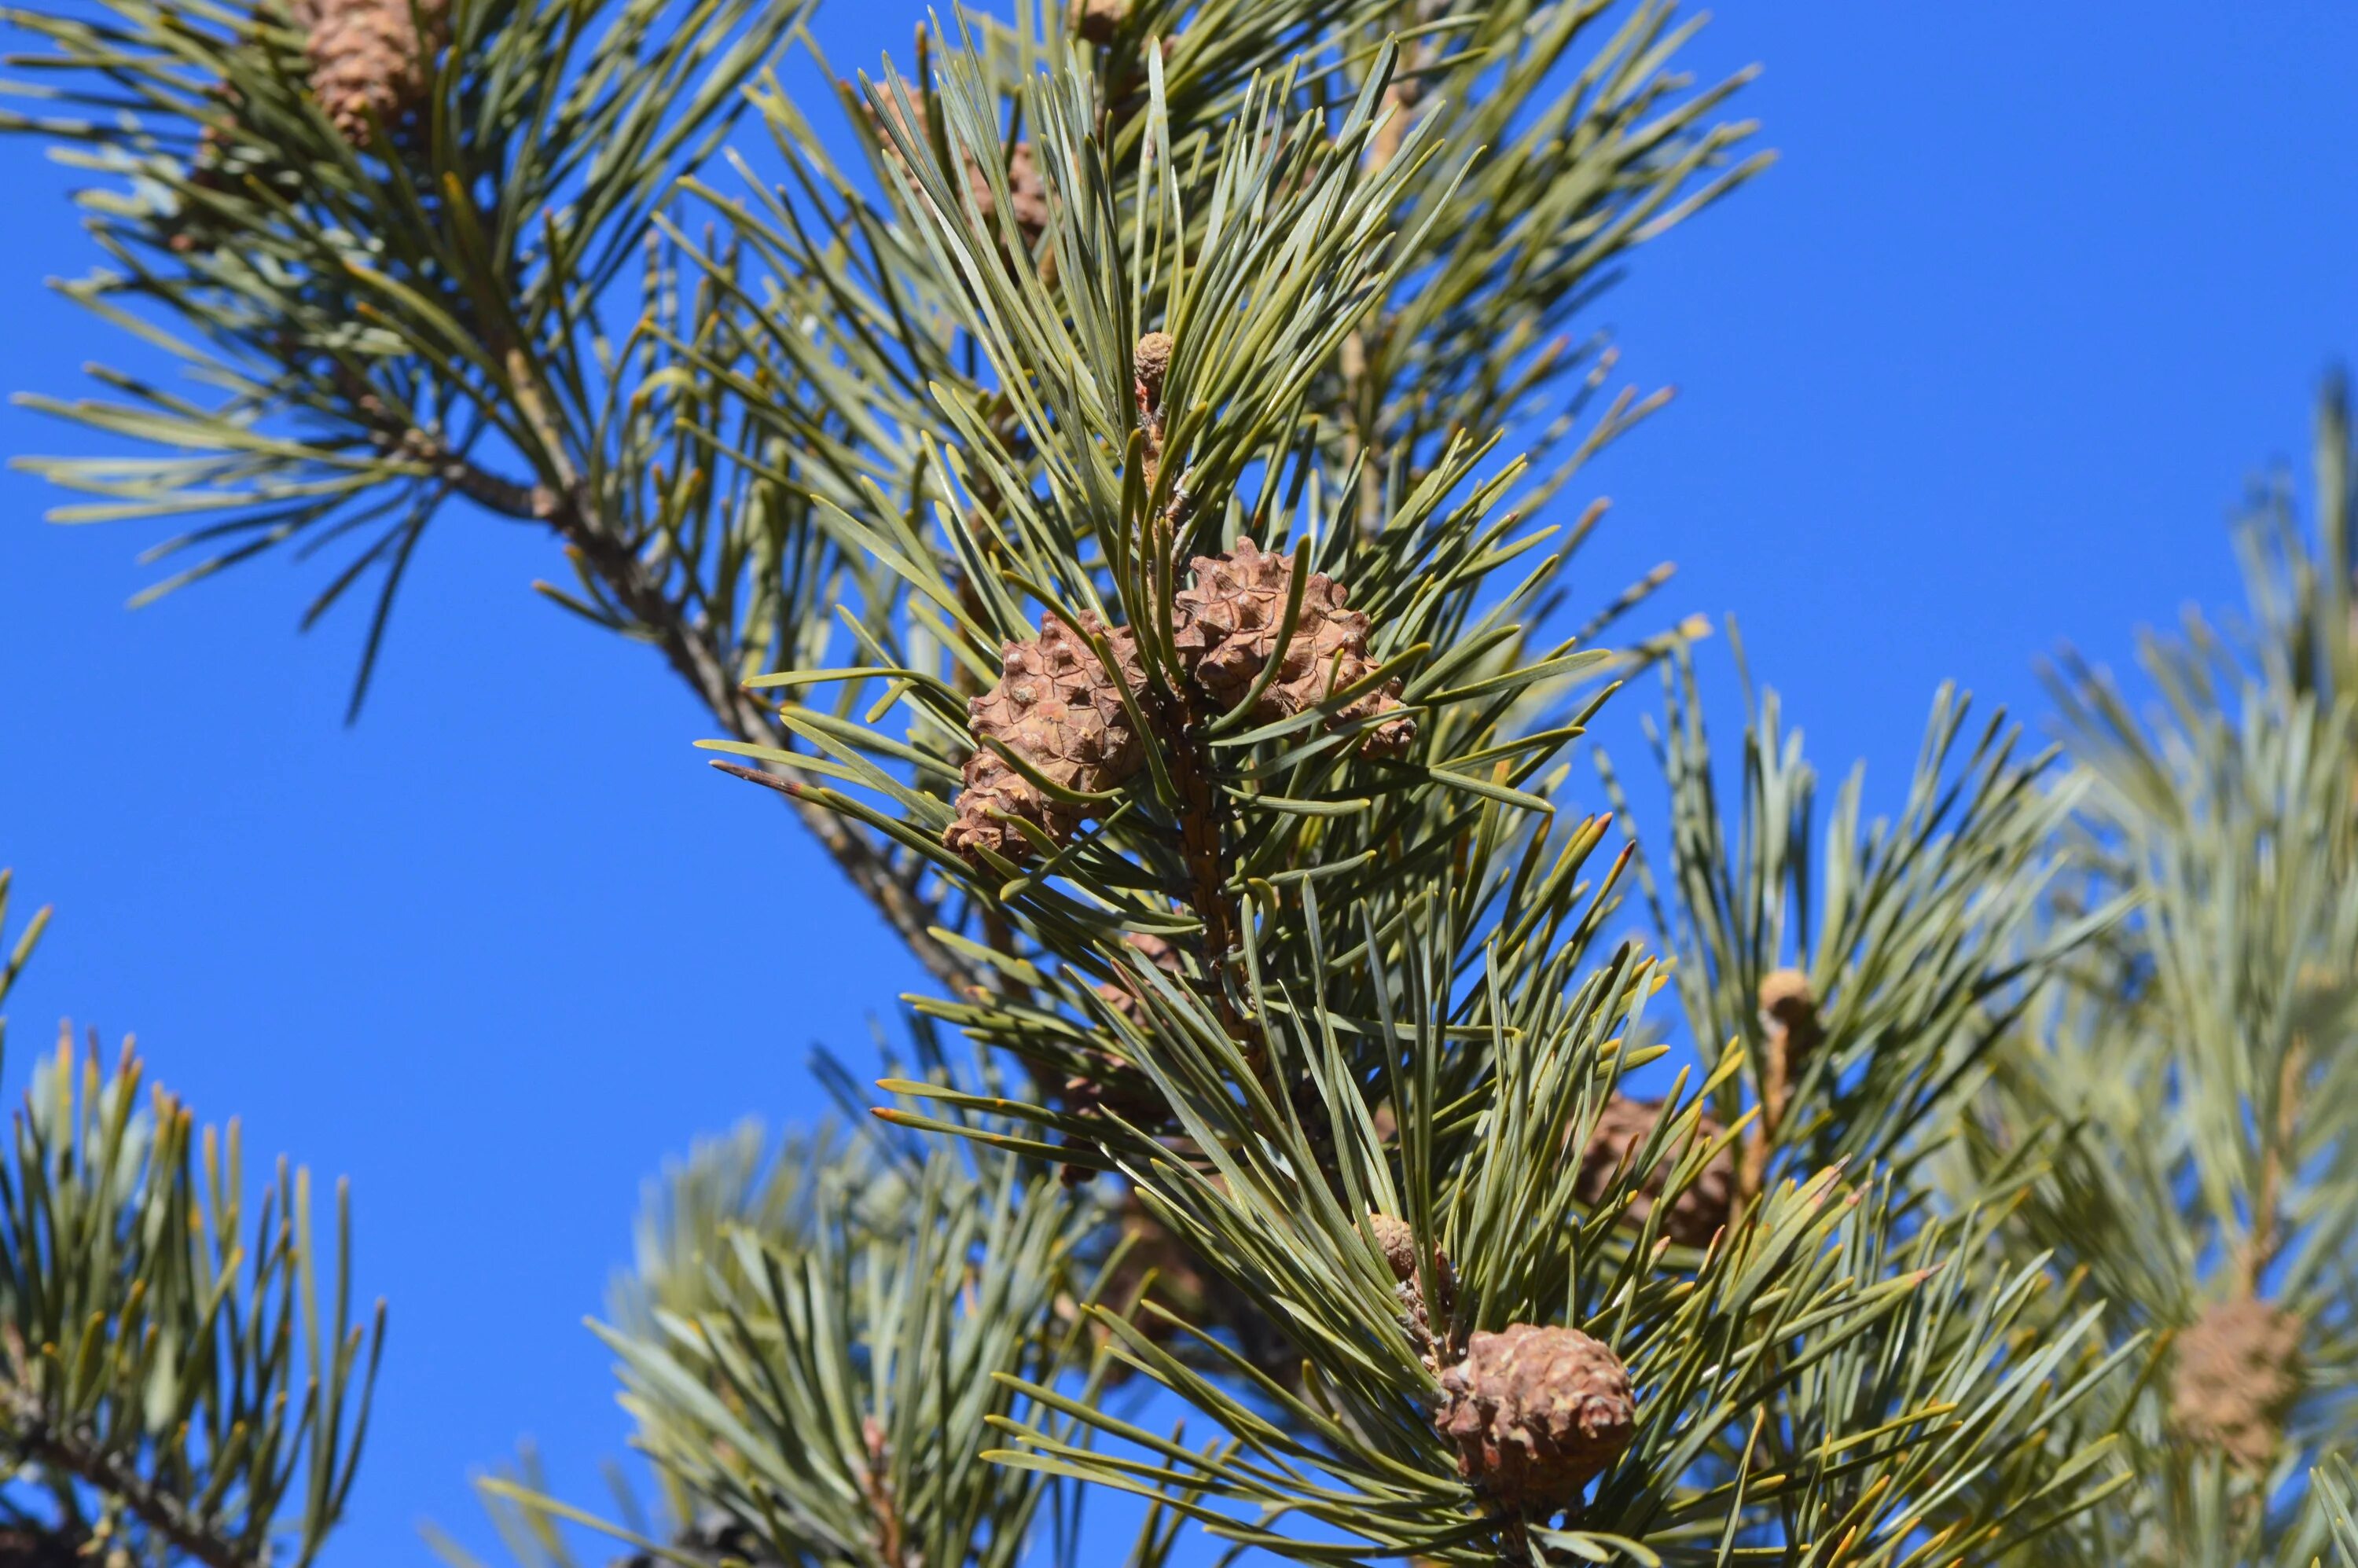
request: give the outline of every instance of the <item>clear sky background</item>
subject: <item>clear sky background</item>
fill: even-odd
[[[339,722],[361,629],[350,614],[299,640],[293,622],[319,575],[274,559],[133,615],[146,529],[46,526],[39,484],[0,477],[0,861],[59,918],[12,1004],[11,1096],[59,1016],[139,1035],[155,1072],[211,1118],[243,1117],[252,1158],[279,1152],[355,1183],[362,1287],[393,1299],[391,1347],[370,1454],[335,1563],[418,1562],[422,1517],[483,1540],[465,1477],[535,1437],[564,1491],[595,1503],[598,1461],[622,1447],[606,1357],[579,1325],[623,1261],[641,1180],[701,1130],[819,1112],[805,1058],[822,1041],[855,1053],[915,969],[772,802],[708,773],[687,746],[710,726],[651,653],[582,627],[527,592],[554,553],[535,532],[451,511],[425,544],[362,722]],[[1888,802],[1942,677],[2036,716],[2035,657],[2063,638],[2117,664],[2138,626],[2235,592],[2222,521],[2247,475],[2275,459],[2305,465],[2311,389],[2335,354],[2358,349],[2358,11],[2312,4],[1871,5],[1736,0],[1692,51],[1699,72],[1767,67],[1741,101],[1784,157],[1768,177],[1639,258],[1594,318],[1617,328],[1631,377],[1682,389],[1671,409],[1601,460],[1566,503],[1610,493],[1614,514],[1581,577],[1596,601],[1663,557],[1683,568],[1663,604],[1741,616],[1755,669],[1781,688],[1826,773],[1864,755]],[[25,144],[0,146],[0,370],[8,387],[74,394],[81,362],[126,353],[40,286],[92,260],[63,200],[67,177]],[[916,4],[836,0],[818,29],[839,67],[906,49]],[[13,408],[0,413],[0,451],[67,450],[71,434]],[[1617,735],[1653,695],[1623,697]]]

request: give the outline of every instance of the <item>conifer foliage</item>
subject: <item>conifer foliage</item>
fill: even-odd
[[[1127,1561],[1905,1564],[2093,1561],[2288,1562],[2350,1541],[2348,1217],[2348,1123],[2301,1107],[2352,1103],[2351,481],[2335,457],[2321,557],[2284,518],[2250,535],[2262,633],[2157,657],[2180,730],[2149,742],[2101,680],[2069,678],[2070,758],[1941,692],[1898,815],[1873,819],[1855,773],[1826,808],[1773,691],[1753,697],[1733,780],[1710,749],[1690,621],[1634,626],[1668,568],[1580,609],[1568,584],[1603,505],[1558,520],[1585,460],[1650,413],[1583,315],[1621,261],[1758,172],[1751,129],[1676,65],[1690,27],[1657,0],[1085,0],[943,12],[822,110],[787,82],[819,68],[806,0],[103,0],[103,9],[16,12],[48,90],[5,124],[59,142],[95,179],[82,203],[110,265],[66,292],[179,362],[196,393],[109,371],[102,398],[39,406],[137,446],[138,455],[39,460],[84,518],[194,517],[177,585],[276,549],[341,555],[308,617],[373,584],[357,705],[422,535],[492,514],[544,529],[563,555],[555,604],[653,648],[708,708],[721,771],[776,793],[938,982],[908,1003],[908,1044],[876,1086],[824,1065],[857,1133],[711,1143],[658,1184],[602,1333],[662,1509],[604,1520],[552,1495],[529,1464],[485,1490],[519,1562],[573,1562],[572,1524],[598,1524],[646,1560],[914,1568],[1103,1562],[1082,1510],[1107,1492],[1145,1502]],[[49,1543],[251,1568],[313,1554],[349,1488],[375,1341],[310,1304],[307,1186],[274,1188],[250,1288],[224,1264],[243,1188],[234,1163],[191,1177],[185,1112],[130,1116],[135,1067],[72,1092],[70,1054],[37,1085],[8,1199],[5,1435],[49,1500],[24,1522]],[[1577,751],[1602,702],[1635,675],[1659,676],[1665,822],[1637,823],[1611,761]],[[122,1249],[83,1270],[39,1239],[64,1202],[76,1244]],[[2157,1117],[2183,1142],[2106,1144]]]
[[[128,1040],[109,1069],[94,1033],[79,1051],[70,1025],[33,1073],[0,1175],[0,1560],[35,1563],[192,1562],[207,1568],[313,1562],[342,1512],[354,1480],[384,1337],[384,1303],[367,1322],[352,1321],[348,1197],[338,1186],[333,1251],[315,1252],[310,1178],[281,1162],[253,1204],[236,1130],[198,1129],[187,1106],[147,1082]],[[0,979],[3,1003],[49,918],[45,907],[16,932]],[[6,935],[9,874],[0,871],[0,935]]]

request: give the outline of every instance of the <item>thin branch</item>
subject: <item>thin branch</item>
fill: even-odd
[[[546,484],[525,484],[488,471],[423,430],[394,427],[381,403],[373,400],[380,443],[430,464],[452,489],[493,514],[547,525],[648,633],[672,666],[734,740],[783,749],[788,739],[765,708],[737,681],[711,635],[666,594],[629,546],[603,523],[581,485],[561,492]],[[987,977],[932,935],[941,911],[920,897],[874,845],[825,808],[788,793],[799,818],[936,979],[963,996],[988,983]]]
[[[1757,1203],[1766,1182],[1768,1163],[1787,1113],[1790,1070],[1787,1029],[1780,1026],[1768,1029],[1758,1084],[1760,1113],[1744,1141],[1738,1175],[1736,1200],[1731,1219],[1739,1218]]]
[[[2298,1037],[2280,1061],[2274,1135],[2264,1134],[2260,1180],[2253,1202],[2252,1231],[2238,1260],[2243,1296],[2256,1298],[2263,1277],[2280,1247],[2280,1189],[2284,1159],[2294,1147],[2299,1129],[2298,1093],[2305,1072],[2306,1043]]]
[[[72,1476],[114,1498],[177,1552],[207,1568],[260,1568],[267,1558],[248,1556],[193,1516],[181,1499],[160,1488],[133,1469],[119,1454],[99,1451],[79,1435],[62,1432],[53,1425],[37,1395],[18,1384],[5,1389],[7,1409],[18,1430],[11,1444],[27,1459]]]

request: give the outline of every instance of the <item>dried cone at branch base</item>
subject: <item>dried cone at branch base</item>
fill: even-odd
[[[1018,141],[1010,151],[1007,172],[1011,217],[1026,245],[1034,244],[1049,227],[1048,194],[1031,143]],[[923,99],[903,82],[893,83],[889,110],[903,135],[920,146],[930,146],[929,120]],[[960,155],[968,189],[986,227],[995,230],[998,198],[981,164],[970,152]],[[883,118],[871,104],[869,113],[886,160],[905,169],[905,158],[895,140],[883,127]]]
[[[1088,44],[1102,46],[1113,42],[1130,9],[1129,0],[1077,0],[1074,14],[1073,26],[1076,35]]]
[[[1592,1206],[1602,1199],[1618,1173],[1632,1168],[1664,1110],[1662,1102],[1616,1094],[1603,1108],[1583,1152],[1574,1192],[1579,1202]],[[1727,1222],[1736,1173],[1732,1152],[1724,1148],[1713,1155],[1661,1217],[1660,1233],[1682,1246],[1703,1247]],[[1694,1139],[1715,1141],[1725,1130],[1709,1114],[1699,1114],[1696,1130],[1685,1145],[1670,1140],[1640,1181],[1624,1217],[1642,1226],[1661,1194],[1673,1167]]]
[[[1162,410],[1163,387],[1175,346],[1169,334],[1154,330],[1141,337],[1133,348],[1133,391],[1138,414],[1144,434],[1144,483],[1151,492],[1161,458],[1164,425]]]
[[[434,59],[447,42],[447,0],[294,0],[293,19],[306,33],[311,90],[341,135],[354,147],[370,145],[372,118],[391,128],[406,119],[426,97]]]
[[[1083,614],[1079,632],[1051,615],[1036,640],[1004,644],[1002,680],[969,703],[970,726],[979,741],[996,740],[1044,777],[1068,790],[1088,794],[1111,790],[1131,777],[1143,762],[1143,749],[1117,683],[1081,633],[1101,635],[1132,693],[1145,688],[1134,636],[1125,629],[1108,629],[1091,614]],[[979,863],[984,849],[1014,861],[1031,855],[1032,844],[1009,818],[1033,823],[1058,845],[1068,839],[1092,808],[1052,796],[983,744],[967,761],[955,819],[944,835],[946,846]]]
[[[1433,1423],[1459,1450],[1461,1473],[1475,1488],[1507,1510],[1531,1519],[1549,1515],[1576,1504],[1583,1487],[1627,1448],[1634,1433],[1636,1409],[1631,1381],[1622,1362],[1604,1344],[1573,1328],[1515,1325],[1499,1333],[1474,1333],[1463,1359],[1441,1375],[1443,1400]]]
[[[2273,1464],[2281,1443],[2284,1422],[2302,1387],[2300,1320],[2269,1303],[2245,1297],[2212,1306],[2177,1339],[2170,1394],[2170,1425],[2183,1439],[2223,1452],[2234,1465],[2250,1474],[2265,1474]]]
[[[1368,622],[1364,613],[1346,609],[1347,589],[1321,572],[1308,578],[1293,630],[1282,651],[1278,645],[1294,568],[1291,557],[1262,552],[1246,538],[1228,556],[1193,559],[1194,584],[1174,595],[1174,645],[1179,657],[1217,711],[1226,711],[1241,702],[1272,658],[1280,659],[1278,672],[1256,698],[1250,716],[1256,722],[1272,722],[1315,708],[1373,672],[1368,651]],[[1359,750],[1370,757],[1404,754],[1416,734],[1415,721],[1404,714],[1368,730]],[[1401,683],[1396,677],[1356,698],[1332,717],[1338,723],[1398,709]]]
[[[222,124],[210,121],[203,125],[189,164],[188,185],[198,191],[224,192],[233,187],[233,176],[229,164],[233,140]],[[158,224],[168,250],[183,255],[201,249],[210,236],[200,232],[211,227],[210,212],[199,204],[181,202]],[[242,105],[239,95],[227,83],[216,82],[208,88],[206,95],[233,119]],[[7,1561],[0,1555],[0,1564]]]
[[[1758,1000],[1762,1026],[1783,1049],[1786,1074],[1797,1074],[1824,1039],[1815,1000],[1806,974],[1795,968],[1779,968],[1766,976],[1760,983]]]
[[[1397,1283],[1397,1292],[1418,1335],[1429,1340],[1434,1313],[1429,1310],[1419,1278],[1417,1249],[1412,1228],[1407,1221],[1392,1216],[1378,1213],[1369,1215],[1366,1230],[1386,1260]],[[1438,1301],[1434,1303],[1440,1316],[1446,1317],[1455,1305],[1455,1273],[1447,1257],[1436,1242],[1425,1262]]]
[[[1154,1119],[1165,1110],[1159,1093],[1141,1071],[1105,1050],[1086,1047],[1084,1070],[1064,1078],[1063,1101],[1066,1109],[1084,1115],[1107,1110],[1136,1123]],[[1179,951],[1166,940],[1148,933],[1129,933],[1123,939],[1162,972],[1176,977],[1184,973]],[[1147,1016],[1142,1000],[1124,977],[1097,985],[1097,995],[1134,1024],[1144,1025]],[[1067,1166],[1066,1179],[1075,1183],[1087,1178],[1081,1167]]]
[[[1151,1339],[1184,1357],[1197,1353],[1195,1342],[1178,1324],[1226,1330],[1250,1364],[1283,1383],[1298,1377],[1301,1358],[1269,1318],[1158,1219],[1133,1190],[1125,1195],[1117,1221],[1130,1246],[1100,1286],[1098,1298],[1107,1308],[1122,1313]],[[1109,1381],[1125,1381],[1130,1368],[1117,1357],[1109,1370]],[[1100,1324],[1093,1330],[1101,1341],[1109,1333]],[[1149,1303],[1165,1311],[1149,1311]]]
[[[1124,942],[1147,958],[1150,963],[1165,974],[1178,976],[1182,971],[1181,959],[1177,949],[1167,940],[1149,933],[1125,933]],[[1095,989],[1098,994],[1117,1011],[1135,1022],[1142,1019],[1141,1000],[1125,980],[1118,979],[1098,985]]]

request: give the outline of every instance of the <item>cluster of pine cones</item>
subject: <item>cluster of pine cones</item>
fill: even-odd
[[[1309,577],[1290,636],[1279,638],[1293,584],[1293,562],[1241,539],[1231,553],[1192,560],[1193,583],[1174,595],[1174,647],[1204,711],[1225,714],[1241,703],[1268,674],[1249,717],[1265,723],[1311,711],[1372,673],[1366,614],[1347,609],[1347,589],[1322,573]],[[996,741],[1065,795],[1103,795],[1145,767],[1147,747],[1176,739],[1160,732],[1165,718],[1153,708],[1135,633],[1084,612],[1074,624],[1050,614],[1035,638],[1004,643],[1001,681],[968,703],[971,730],[979,742]],[[1053,795],[985,743],[968,759],[946,845],[979,864],[985,852],[1016,861],[1032,854],[1033,843],[1015,824],[1029,823],[1055,844],[1065,843],[1098,806]],[[1415,739],[1415,721],[1404,713],[1368,729],[1359,745],[1362,755],[1399,756]],[[1401,683],[1395,678],[1362,694],[1331,716],[1330,723],[1346,723],[1399,709]],[[1170,348],[1142,342],[1141,362],[1159,352],[1155,382]]]

